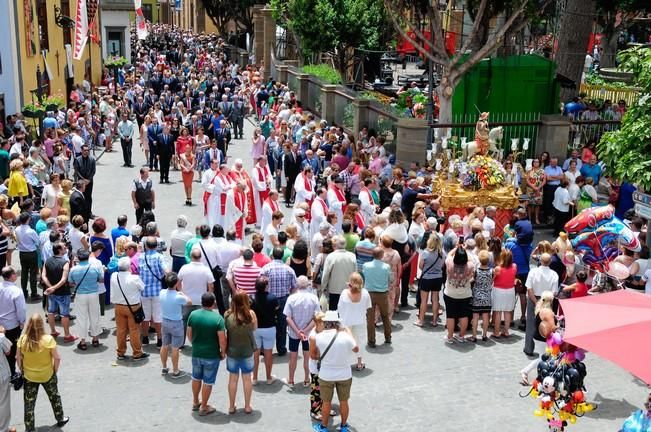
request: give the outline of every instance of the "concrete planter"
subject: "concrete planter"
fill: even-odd
[[[426,149],[428,126],[426,119],[406,118],[399,118],[397,122],[397,132],[396,155],[397,160],[403,167],[407,167],[411,161],[417,161],[422,164],[426,163]]]

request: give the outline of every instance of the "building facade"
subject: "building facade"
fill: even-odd
[[[74,29],[63,28],[57,24],[55,6],[60,9],[60,15],[75,19],[76,0],[17,0],[0,2],[0,28],[6,29],[6,37],[0,42],[1,56],[0,92],[5,94],[4,109],[5,115],[19,112],[23,106],[35,100],[37,85],[36,71],[38,67],[43,73],[43,92],[52,95],[68,95],[74,84],[81,84],[86,77],[96,84],[100,81],[102,68],[100,46],[89,38],[81,60],[72,60],[72,44],[74,37]]]

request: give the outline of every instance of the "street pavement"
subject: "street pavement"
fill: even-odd
[[[518,392],[526,393],[527,389],[519,385],[519,370],[529,361],[522,352],[524,334],[516,330],[508,341],[446,345],[443,341],[443,326],[418,328],[411,324],[415,318],[415,309],[409,308],[396,315],[393,345],[379,345],[376,349],[360,348],[367,366],[363,372],[354,372],[349,423],[355,432],[380,431],[518,432],[547,431],[546,421],[533,415],[537,400],[519,397]],[[292,392],[278,381],[269,387],[263,382],[254,388],[252,403],[255,411],[250,415],[244,415],[241,385],[238,391],[238,414],[228,416],[227,371],[222,363],[210,401],[218,413],[202,418],[191,412],[190,376],[174,380],[160,376],[161,366],[155,344],[145,348],[152,356],[144,362],[116,362],[113,311],[109,308],[101,324],[110,331],[101,341],[102,347],[82,352],[73,344],[59,344],[62,359],[59,375],[59,388],[65,412],[71,419],[65,430],[102,432],[121,431],[199,431],[218,430],[241,431],[311,431],[309,412],[309,390],[299,385]],[[617,366],[590,354],[586,357],[588,400],[599,404],[599,408],[566,429],[574,432],[616,431],[631,412],[641,407],[648,392],[645,385]],[[135,217],[130,198],[130,186],[144,160],[144,155],[134,146],[134,168],[123,168],[121,154],[117,143],[117,152],[103,154],[98,162],[93,213],[105,217],[110,228],[115,225],[117,216],[125,212],[129,217],[129,226],[133,225]],[[158,185],[158,173],[152,173],[157,195],[155,214],[163,237],[168,239],[179,213],[188,216],[191,228],[203,222],[200,183],[194,183],[193,207],[183,206],[185,198],[179,172],[171,171],[171,185]],[[39,431],[57,430],[45,392],[41,390],[37,401],[36,422]],[[249,170],[253,166],[249,154],[252,125],[246,122],[245,140],[235,140],[229,150],[231,157],[241,157]],[[12,424],[24,431],[22,392],[12,392]],[[287,377],[287,356],[274,359],[274,375],[280,378]],[[182,371],[191,371],[190,349],[184,349],[180,361]],[[29,304],[29,312],[41,312],[39,304]],[[299,367],[295,382],[300,383],[303,377]],[[336,416],[330,430],[334,430],[340,422]]]

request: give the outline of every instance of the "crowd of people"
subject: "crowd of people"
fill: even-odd
[[[82,352],[100,346],[101,318],[112,304],[115,319],[118,362],[146,360],[150,355],[142,348],[154,340],[160,350],[161,374],[175,379],[185,375],[179,363],[179,351],[191,344],[192,409],[201,417],[216,412],[209,402],[221,360],[227,362],[229,413],[235,414],[237,389],[241,377],[245,413],[252,413],[252,387],[258,384],[261,357],[267,386],[275,382],[273,354],[290,357],[285,385],[294,389],[299,361],[298,381],[310,389],[309,411],[316,431],[326,431],[332,415],[340,415],[340,431],[347,431],[353,372],[366,368],[361,347],[377,348],[376,328],[382,328],[384,345],[393,343],[393,317],[414,306],[418,309],[415,327],[445,325],[445,344],[483,343],[491,338],[509,338],[516,318],[526,334],[524,352],[531,357],[540,337],[537,324],[548,317],[536,303],[549,297],[580,296],[616,288],[607,275],[586,268],[562,231],[565,223],[578,209],[609,201],[644,240],[643,221],[631,214],[633,186],[607,181],[605,197],[596,192],[605,180],[593,144],[573,153],[562,162],[546,153],[533,160],[530,169],[512,170],[514,160],[506,158],[507,179],[529,196],[506,227],[497,226],[495,207],[468,206],[466,216],[448,215],[433,187],[433,168],[416,162],[400,167],[384,145],[384,138],[364,127],[357,138],[303,110],[293,91],[251,65],[242,68],[227,57],[222,39],[211,35],[198,35],[161,25],[145,40],[134,39],[132,63],[120,70],[117,82],[108,72],[103,79],[105,94],[77,85],[66,108],[48,115],[43,138],[30,139],[23,121],[13,116],[0,152],[0,176],[5,180],[5,195],[0,196],[0,262],[4,282],[0,290],[0,342],[9,364],[0,356],[0,409],[8,411],[9,384],[24,388],[26,430],[34,430],[34,405],[39,384],[47,391],[59,426],[66,423],[55,376],[61,362],[56,343],[73,344]],[[91,149],[101,145],[108,152],[119,139],[125,167],[133,167],[134,144],[138,142],[147,162],[130,188],[136,224],[130,227],[125,213],[110,231],[106,219],[93,213],[92,192],[96,168]],[[205,219],[191,226],[187,216],[179,215],[170,236],[155,220],[157,196],[151,171],[159,172],[159,184],[169,183],[169,170],[181,170],[186,204],[191,206],[193,183],[200,182]],[[630,287],[649,291],[648,248],[636,253],[622,249],[619,260],[631,269]],[[246,170],[241,159],[229,159],[229,145],[233,139],[249,141],[254,168]],[[552,224],[554,241],[534,242],[534,225]],[[25,302],[44,302],[49,333],[41,313],[27,317]],[[244,135],[243,121],[247,116],[258,125],[251,137]],[[536,360],[522,370],[521,382],[526,383]],[[20,262],[20,288],[13,253],[17,248]],[[335,389],[340,410],[331,410]]]

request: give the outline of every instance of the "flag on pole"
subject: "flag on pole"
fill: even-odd
[[[134,4],[136,16],[136,24],[137,36],[139,40],[143,40],[147,38],[148,32],[146,22],[142,9],[141,4],[141,0],[134,0]]]
[[[76,24],[75,27],[75,34],[73,56],[74,60],[80,60],[83,54],[83,51],[87,42],[88,36],[88,29],[87,4],[86,0],[77,0],[76,14],[75,19]]]
[[[94,44],[100,45],[99,29],[97,17],[97,12],[99,5],[99,0],[87,0],[87,14],[89,26],[89,37]]]

